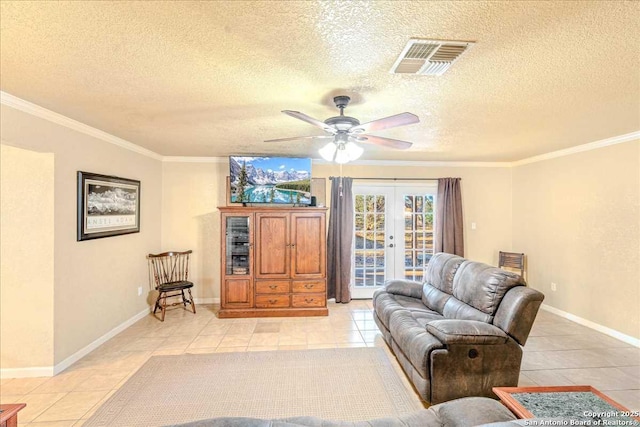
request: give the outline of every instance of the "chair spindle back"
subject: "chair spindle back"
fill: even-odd
[[[520,275],[523,276],[524,274],[524,261],[525,253],[519,253],[505,252],[499,251],[499,263],[498,267],[502,268],[503,267],[511,268],[520,270]]]
[[[193,251],[189,250],[184,252],[167,252],[159,254],[149,254],[149,258],[152,266],[156,289],[160,285],[188,280],[190,255]]]

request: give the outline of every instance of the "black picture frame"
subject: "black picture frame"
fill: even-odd
[[[140,232],[140,181],[118,177],[87,172],[77,171],[77,241],[81,241],[127,234]]]

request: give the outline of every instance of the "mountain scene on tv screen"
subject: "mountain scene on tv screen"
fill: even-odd
[[[311,196],[311,161],[307,158],[257,157],[244,157],[232,156],[230,160],[231,202],[258,203],[309,204]]]

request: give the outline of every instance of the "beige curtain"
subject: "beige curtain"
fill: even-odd
[[[335,298],[336,302],[348,303],[351,299],[350,288],[351,260],[351,252],[353,233],[353,218],[354,214],[352,190],[352,178],[331,177],[331,200],[328,235],[327,242],[328,246],[327,255],[327,288],[329,298]]]
[[[462,202],[460,184],[460,178],[442,178],[438,180],[438,189],[436,205],[435,229],[434,238],[434,253],[443,252],[464,256],[463,220],[462,209]]]

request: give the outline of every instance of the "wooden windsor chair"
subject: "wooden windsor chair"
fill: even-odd
[[[499,254],[499,268],[504,268],[504,267],[512,269],[519,270],[520,274],[524,279],[525,263],[525,254],[523,253],[504,252],[500,251]]]
[[[153,275],[155,284],[155,288],[158,292],[158,296],[155,304],[153,312],[155,316],[157,310],[161,309],[161,321],[164,321],[167,306],[183,305],[185,309],[189,303],[194,314],[196,310],[193,298],[191,292],[191,288],[195,285],[188,278],[190,257],[192,250],[182,252],[166,252],[158,254],[149,254],[148,258]],[[171,304],[167,304],[167,298],[175,297],[181,296],[182,300]],[[186,289],[188,296],[184,294]]]

